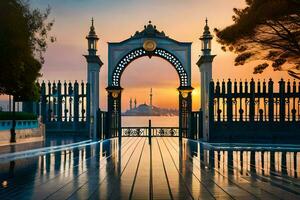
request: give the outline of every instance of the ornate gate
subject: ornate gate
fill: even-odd
[[[122,74],[128,65],[134,60],[147,55],[150,59],[153,56],[161,57],[170,63],[176,70],[180,80],[180,84],[178,88],[179,94],[179,137],[190,137],[192,101],[191,93],[193,89],[191,86],[191,42],[179,42],[170,38],[163,32],[158,31],[154,25],[152,25],[150,20],[148,25],[144,26],[144,30],[140,32],[137,31],[134,36],[133,36],[128,39],[118,43],[109,43],[108,54],[109,58],[108,69],[108,87],[106,88],[108,93],[108,132],[109,137],[117,137],[122,135],[121,124],[121,98],[123,89],[120,84]]]

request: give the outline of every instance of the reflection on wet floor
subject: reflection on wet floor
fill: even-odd
[[[0,164],[0,199],[139,199],[300,199],[300,152],[294,151],[273,151],[269,150],[253,151],[247,150],[239,151],[231,149],[221,150],[206,149],[201,143],[184,139],[180,142],[177,138],[152,138],[149,142],[148,138],[123,138],[121,141],[114,139],[91,145],[57,152],[40,156],[12,161]]]
[[[62,136],[57,137],[53,136],[48,136],[45,141],[41,141],[35,142],[26,143],[14,145],[0,146],[0,155],[3,154],[17,152],[29,150],[31,150],[44,147],[56,146],[70,144],[77,142],[81,142],[82,141],[87,140],[89,139],[85,137],[71,136],[66,136],[62,137]]]

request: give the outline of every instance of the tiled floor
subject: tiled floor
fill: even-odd
[[[64,145],[82,141],[84,140],[88,140],[88,138],[80,137],[70,137],[72,136],[64,137],[55,137],[51,136],[46,138],[45,141],[41,141],[24,143],[19,143],[21,144],[16,143],[11,145],[0,146],[0,155],[3,154],[17,152],[36,149],[43,147],[46,147],[58,145]]]
[[[2,185],[0,189],[0,199],[115,199],[252,199],[300,199],[300,153],[285,151],[253,151],[249,150],[237,151],[233,149],[219,150],[210,150],[203,148],[203,144],[183,139],[181,143],[177,138],[152,138],[150,142],[147,138],[123,138],[120,143],[117,138],[99,143],[57,152],[41,156],[12,161],[0,164],[0,180]]]

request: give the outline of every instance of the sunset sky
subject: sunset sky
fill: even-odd
[[[142,30],[149,20],[156,25],[158,30],[162,30],[170,37],[176,40],[186,42],[192,42],[192,85],[195,89],[193,96],[193,110],[199,109],[199,77],[200,73],[196,63],[201,53],[200,48],[201,44],[199,38],[202,34],[205,18],[208,17],[210,29],[224,27],[232,23],[233,7],[241,8],[245,5],[244,0],[120,0],[31,0],[33,7],[46,8],[48,4],[52,8],[51,15],[55,22],[52,34],[57,37],[57,42],[50,45],[45,57],[46,61],[42,71],[44,80],[80,80],[86,81],[86,61],[82,55],[86,54],[87,44],[85,39],[90,27],[90,19],[94,16],[96,31],[99,37],[99,55],[104,64],[100,72],[100,98],[101,109],[106,110],[106,92],[104,88],[107,87],[107,42],[118,42],[126,39],[138,31]],[[153,88],[154,98],[154,104],[158,106],[176,108],[178,103],[178,93],[176,89],[179,85],[178,76],[172,66],[161,58],[151,58],[145,57],[137,60],[130,64],[122,76],[121,85],[124,89],[122,100],[122,110],[128,109],[129,97],[137,98],[138,103],[148,103],[148,95],[151,86]],[[281,77],[288,78],[285,72],[275,73],[270,69],[261,75],[252,75],[254,63],[243,66],[234,67],[234,54],[222,52],[219,45],[213,40],[213,53],[217,55],[213,64],[213,79],[248,79],[252,78],[261,79],[272,77],[276,81]]]

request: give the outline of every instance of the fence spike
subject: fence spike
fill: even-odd
[[[235,78],[234,85],[234,93],[237,93],[237,82]]]
[[[258,79],[257,88],[257,93],[261,93],[261,84],[260,79]]]
[[[263,93],[266,94],[267,89],[266,86],[266,82],[264,78],[263,85]]]
[[[242,93],[243,93],[243,84],[242,80],[240,80],[239,85],[239,92]]]
[[[225,86],[225,82],[223,78],[222,85],[222,92],[224,95],[226,91]]]
[[[296,93],[296,88],[297,90],[296,85],[296,80],[294,78],[293,85],[293,93]]]
[[[291,93],[291,89],[290,80],[288,80],[287,85],[287,93]]]

